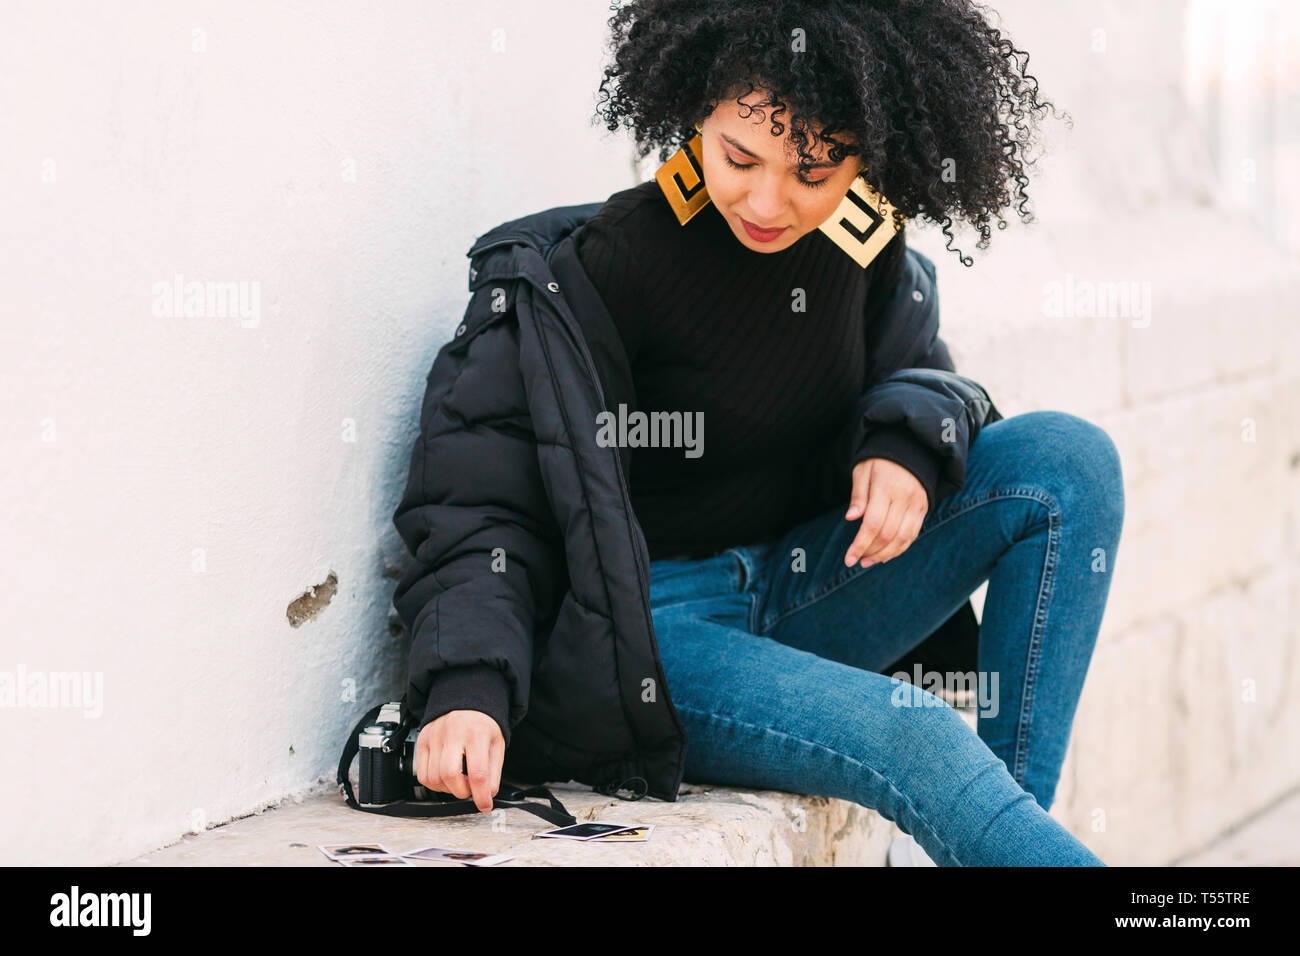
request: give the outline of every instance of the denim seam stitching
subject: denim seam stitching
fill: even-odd
[[[1028,738],[1032,726],[1035,684],[1041,656],[1041,639],[1046,627],[1060,534],[1060,507],[1054,496],[1038,488],[1023,486],[991,490],[970,498],[928,528],[917,540],[959,516],[991,501],[1012,498],[1022,498],[1036,501],[1048,510],[1048,539],[1043,570],[1038,586],[1033,628],[1030,638],[1021,703],[1017,720],[1012,774],[1017,784],[1024,787],[1028,758]],[[856,563],[799,604],[787,608],[774,617],[765,618],[759,633],[764,636],[783,619],[816,603],[869,569]]]
[[[1060,533],[1060,509],[1055,499],[1047,495],[1052,504],[1048,511],[1048,539],[1043,569],[1038,588],[1038,607],[1035,612],[1034,625],[1030,640],[1020,711],[1017,724],[1015,779],[1023,788],[1027,772],[1029,737],[1032,726],[1037,674],[1041,660],[1042,636],[1046,628],[1050,607],[1050,599],[1054,584]]]
[[[1056,502],[1051,495],[1036,488],[1028,487],[995,489],[967,499],[957,508],[917,536],[913,544],[954,518],[994,499],[1022,497],[1036,500],[1045,505],[1050,502],[1049,510],[1055,508]],[[763,617],[761,634],[765,635],[777,624],[786,617],[815,603],[854,579],[861,573],[865,573],[870,569],[855,562],[853,566],[846,569],[830,582],[801,602],[787,607],[775,615],[769,614]]]

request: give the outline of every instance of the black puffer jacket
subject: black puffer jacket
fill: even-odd
[[[607,793],[627,789],[674,801],[681,782],[687,741],[661,667],[649,605],[647,545],[630,502],[627,480],[630,449],[603,447],[597,441],[597,413],[636,405],[631,374],[616,327],[574,253],[572,235],[601,203],[553,208],[503,224],[482,235],[469,250],[471,300],[453,338],[440,349],[430,371],[406,490],[393,519],[414,560],[395,589],[394,604],[412,636],[407,704],[421,726],[453,709],[478,709],[496,718],[507,740],[503,777],[516,784],[576,780]],[[957,374],[939,332],[935,276],[930,260],[908,248],[897,288],[878,315],[865,316],[869,368],[857,410],[857,446],[868,429],[901,422],[943,459],[938,498],[962,487],[968,447],[984,424],[1002,418],[982,386]],[[975,670],[978,626],[969,601],[914,651],[889,669]],[[957,440],[942,441],[947,418]]]

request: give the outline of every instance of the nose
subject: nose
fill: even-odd
[[[756,224],[763,226],[779,226],[785,209],[785,200],[782,187],[776,176],[759,176],[748,197],[748,203]]]

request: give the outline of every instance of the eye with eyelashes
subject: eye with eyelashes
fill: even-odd
[[[799,175],[798,181],[802,184],[810,188],[816,188],[825,185],[830,176],[819,180],[808,180]],[[723,157],[726,162],[731,168],[739,170],[749,170],[756,164],[739,164],[734,161],[724,152]]]

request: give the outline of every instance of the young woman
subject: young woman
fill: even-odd
[[[905,248],[904,220],[921,216],[941,224],[952,249],[954,221],[969,223],[985,243],[1009,206],[1027,220],[1025,155],[1033,120],[1045,110],[1021,53],[966,0],[637,0],[613,16],[614,58],[603,83],[600,110],[610,129],[629,126],[642,150],[670,160],[655,180],[612,195],[577,234],[577,254],[615,322],[633,374],[638,408],[698,422],[691,442],[633,448],[629,491],[650,555],[650,603],[662,667],[687,735],[685,780],[822,795],[854,801],[896,821],[938,865],[1102,865],[1100,860],[1049,815],[1077,703],[1104,609],[1124,512],[1120,463],[1104,431],[1068,413],[1040,411],[1002,419],[981,386],[957,374],[938,333],[900,369],[880,368],[879,357],[900,334],[902,277],[921,260]],[[974,734],[950,705],[890,677],[888,669],[951,618],[986,579],[988,587],[978,639],[978,668],[996,691]],[[421,730],[416,763],[422,784],[466,797],[473,778],[499,780],[503,743],[487,708],[437,713]]]

